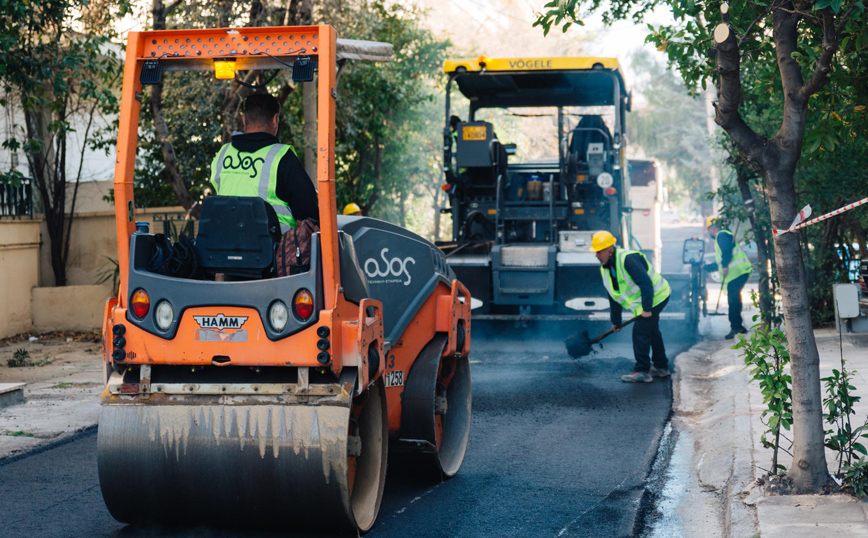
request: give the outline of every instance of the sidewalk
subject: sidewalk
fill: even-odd
[[[759,386],[751,382],[738,351],[729,349],[736,341],[723,339],[729,328],[726,316],[704,318],[700,325],[704,340],[676,358],[673,379],[673,435],[676,439],[658,512],[663,524],[656,526],[652,536],[701,536],[783,538],[868,537],[868,504],[846,494],[819,495],[771,495],[764,490],[761,479],[771,466],[772,451],[761,446],[760,438],[764,428],[760,416],[764,407]],[[857,371],[853,383],[863,399],[856,407],[856,427],[868,414],[868,334],[844,334],[842,338],[843,353],[848,369]],[[840,368],[839,334],[833,328],[814,331],[821,360],[821,377],[828,376],[833,368]],[[789,468],[792,463],[791,457],[782,452],[778,462]],[[827,451],[827,461],[833,472],[837,468],[832,451]],[[754,312],[744,311],[745,325],[749,326]]]
[[[0,409],[0,462],[51,443],[56,443],[96,426],[99,416],[99,396],[103,389],[101,344],[95,343],[93,335],[83,334],[41,336],[33,342],[28,339],[7,341],[0,345],[0,383],[25,382],[24,402]],[[26,351],[33,366],[9,367],[7,362],[19,348]]]

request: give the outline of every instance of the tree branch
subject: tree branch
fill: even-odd
[[[754,131],[745,123],[738,110],[742,100],[742,90],[740,78],[740,56],[737,39],[733,30],[729,23],[728,8],[722,8],[724,22],[718,25],[714,30],[715,60],[719,77],[719,101],[715,106],[715,122],[727,132],[741,152],[745,154],[750,160],[756,160],[766,141]]]
[[[834,23],[834,16],[830,8],[825,8],[822,13],[822,24],[823,30],[822,51],[818,59],[812,76],[810,80],[799,89],[799,98],[806,102],[809,97],[818,91],[829,82],[828,75],[831,70],[831,62],[838,49],[839,45],[838,40],[839,32]]]
[[[745,31],[744,35],[738,40],[738,45],[739,49],[743,45],[750,35],[753,28],[756,24],[767,16],[769,12],[769,8],[766,8],[753,20]]]
[[[163,16],[166,17],[172,13],[176,8],[184,2],[184,0],[177,0],[165,8],[164,7]]]
[[[796,97],[803,84],[802,72],[798,62],[793,58],[793,54],[797,52],[798,25],[800,21],[800,16],[792,14],[782,7],[776,7],[773,12],[773,37],[775,45],[778,66],[781,74],[784,95],[785,99]]]

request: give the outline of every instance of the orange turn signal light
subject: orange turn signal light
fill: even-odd
[[[144,318],[148,314],[150,306],[150,299],[148,293],[142,289],[138,289],[133,294],[130,303],[130,307],[134,316],[140,319]]]
[[[293,309],[297,317],[303,321],[307,320],[312,316],[314,309],[314,302],[311,293],[305,289],[297,291],[293,301]]]

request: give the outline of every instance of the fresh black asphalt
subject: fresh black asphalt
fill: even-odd
[[[576,362],[567,356],[562,345],[563,332],[551,333],[548,326],[535,326],[522,330],[503,325],[483,332],[474,328],[472,347],[473,417],[470,442],[464,465],[456,477],[443,483],[419,482],[406,462],[392,461],[379,518],[369,537],[613,537],[633,535],[633,528],[642,528],[642,498],[646,479],[671,408],[671,386],[668,380],[645,384],[622,384],[619,376],[630,371],[633,365],[629,334],[614,335],[600,352]],[[113,520],[102,502],[96,470],[96,434],[89,434],[73,442],[0,466],[0,537],[264,537],[283,535],[287,532],[267,533],[208,528],[178,529],[128,527]],[[673,341],[673,331],[664,331],[670,360],[689,343]],[[665,257],[680,256],[680,236],[665,247]],[[588,327],[593,335],[609,328],[599,322]]]
[[[560,341],[544,338],[537,327],[503,336],[476,337],[473,343],[473,420],[469,449],[459,475],[443,483],[418,482],[409,464],[402,461],[392,464],[378,521],[369,536],[463,537],[468,536],[628,536],[632,533],[646,477],[672,403],[669,381],[627,385],[618,378],[632,367],[627,343],[610,344],[594,356],[576,362],[567,356]],[[170,529],[126,527],[112,519],[102,501],[96,470],[96,435],[92,434],[70,443],[0,467],[0,537],[190,536],[269,536],[221,529]],[[678,351],[670,344],[670,354]]]

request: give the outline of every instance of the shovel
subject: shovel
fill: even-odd
[[[568,337],[565,341],[566,348],[569,355],[575,359],[588,355],[592,350],[592,345],[601,341],[601,340],[615,332],[615,329],[610,329],[591,340],[587,330],[575,334]],[[622,324],[618,328],[623,328],[640,318],[642,316],[637,316]]]

